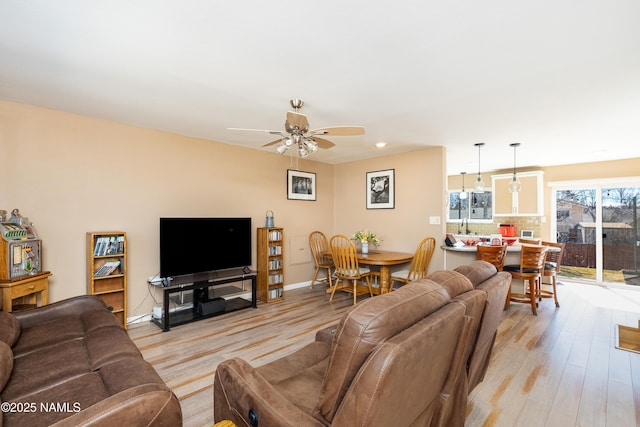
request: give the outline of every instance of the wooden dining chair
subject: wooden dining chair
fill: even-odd
[[[541,244],[542,239],[538,238],[519,238],[519,240],[518,240],[520,244],[539,245]]]
[[[543,273],[543,277],[549,277],[551,282],[552,290],[550,291],[542,288],[543,283],[541,283],[541,288],[539,292],[541,298],[549,298],[553,297],[555,302],[556,307],[559,307],[556,284],[557,284],[557,274],[560,270],[565,244],[561,243],[549,242],[543,241],[541,245],[558,248],[561,250],[548,250],[546,255]]]
[[[336,281],[331,293],[330,300],[332,300],[337,289],[353,294],[353,303],[355,306],[358,293],[357,283],[364,280],[368,288],[369,294],[372,298],[373,294],[371,284],[371,277],[373,274],[369,268],[359,266],[356,247],[349,237],[342,235],[335,235],[330,240],[330,246],[335,268]],[[342,286],[338,286],[340,282],[344,282]]]
[[[505,265],[503,269],[511,274],[513,279],[519,279],[528,284],[528,292],[523,290],[523,293],[512,293],[510,287],[506,301],[506,308],[510,307],[510,302],[527,303],[531,305],[532,313],[537,316],[537,303],[538,291],[544,268],[545,258],[548,248],[541,245],[522,245],[521,251],[520,264],[516,265]]]
[[[499,245],[490,246],[488,245],[476,245],[476,259],[485,261],[490,263],[494,265],[498,271],[503,271],[507,250],[507,244],[499,246]]]
[[[435,238],[431,237],[425,237],[419,244],[415,252],[410,265],[408,269],[399,270],[391,274],[390,281],[390,289],[392,290],[396,281],[405,284],[413,281],[421,279],[427,276],[430,262],[435,248],[436,242]]]
[[[311,288],[313,288],[315,282],[323,283],[327,283],[330,287],[334,285],[332,279],[334,267],[333,259],[330,255],[330,249],[328,241],[324,233],[317,231],[313,231],[309,236],[309,242],[315,265],[315,271],[311,281]],[[326,277],[317,280],[318,273],[322,270],[326,270]]]

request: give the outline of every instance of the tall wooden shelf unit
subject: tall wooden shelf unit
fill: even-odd
[[[92,295],[97,295],[104,301],[107,306],[112,307],[112,311],[126,330],[126,293],[127,285],[126,274],[127,262],[126,257],[127,252],[126,233],[117,231],[109,232],[90,232],[86,233],[87,266],[86,270],[87,278],[87,294]]]
[[[276,301],[284,299],[284,251],[283,228],[272,227],[270,228],[257,228],[257,288],[258,298],[266,302]]]

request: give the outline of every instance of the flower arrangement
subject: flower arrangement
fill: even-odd
[[[350,238],[353,240],[358,241],[361,243],[370,243],[377,247],[381,240],[373,233],[366,229],[358,231]]]

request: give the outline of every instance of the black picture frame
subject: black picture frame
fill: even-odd
[[[388,169],[386,170],[374,171],[366,173],[366,209],[395,209],[395,169]]]
[[[287,198],[290,200],[295,200],[316,201],[316,174],[312,172],[307,172],[289,169],[287,172]]]

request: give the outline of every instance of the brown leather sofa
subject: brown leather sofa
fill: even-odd
[[[511,282],[511,274],[507,272],[498,272],[495,266],[485,261],[476,261],[470,264],[457,267],[454,271],[462,274],[470,281],[474,288],[487,294],[486,306],[473,343],[473,347],[467,363],[469,393],[483,380],[488,367],[498,328],[505,305],[506,299]]]
[[[461,266],[453,270],[442,270],[429,275],[426,279],[436,282],[443,286],[453,301],[461,302],[465,307],[465,315],[470,319],[469,336],[461,355],[464,362],[459,370],[451,370],[440,396],[440,404],[431,426],[463,426],[466,412],[466,397],[483,378],[488,366],[499,323],[512,278],[509,273],[498,272],[495,266],[485,261],[477,261],[467,265]]]
[[[158,375],[150,364],[143,360],[142,355],[117,320],[101,300],[93,296],[80,296],[24,312],[10,313],[0,312],[0,399],[2,403],[0,426],[112,426],[117,425],[182,426],[182,415],[179,401]]]
[[[348,312],[338,326],[317,332],[315,341],[295,353],[255,369],[241,359],[234,358],[219,364],[214,381],[214,421],[230,420],[239,426],[448,426],[463,426],[470,378],[481,378],[488,363],[487,335],[492,346],[497,326],[495,301],[502,298],[497,317],[498,321],[511,280],[510,274],[499,274],[491,264],[480,261],[459,272],[453,271],[438,272],[425,279],[405,285],[391,293],[363,301]]]

